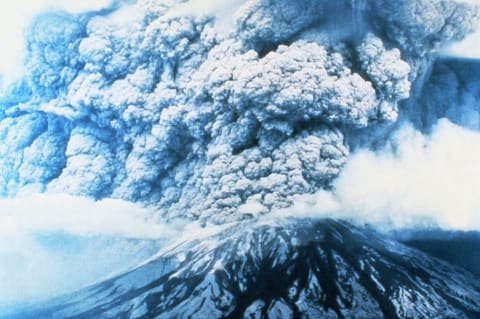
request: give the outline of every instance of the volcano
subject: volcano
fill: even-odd
[[[480,314],[480,279],[468,271],[403,244],[368,227],[359,227],[344,221],[328,219],[319,220],[287,219],[264,223],[247,223],[224,228],[219,232],[201,240],[179,240],[156,258],[124,274],[26,311],[19,315],[4,318],[173,318],[414,318],[478,318]]]
[[[113,0],[110,4],[84,11],[40,10],[25,30],[24,64],[17,74],[0,78],[0,319],[231,318],[390,318],[480,318],[479,238],[480,140],[480,60],[450,55],[448,47],[475,33],[480,23],[480,8],[473,1],[435,0],[231,0]],[[450,235],[450,231],[474,231],[473,235]],[[425,235],[430,226],[440,231]]]

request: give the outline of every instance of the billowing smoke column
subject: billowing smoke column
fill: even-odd
[[[427,0],[381,1],[335,1],[317,0],[291,1],[249,0],[239,4],[235,16],[235,27],[229,31],[222,30],[213,9],[192,12],[176,1],[139,0],[122,8],[81,15],[53,13],[39,17],[28,31],[25,78],[10,87],[1,98],[0,129],[0,195],[11,196],[40,192],[57,192],[88,196],[97,199],[113,197],[155,205],[167,218],[186,217],[217,223],[251,217],[288,204],[290,195],[310,193],[329,187],[346,162],[349,152],[344,136],[346,132],[396,121],[401,100],[408,99],[412,85],[427,69],[431,54],[443,44],[459,39],[472,30],[478,15],[472,6],[451,1]]]

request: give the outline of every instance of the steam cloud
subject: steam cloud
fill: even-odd
[[[480,45],[479,47],[480,39],[480,31],[478,31],[470,35],[462,41],[458,43],[454,43],[442,53],[448,56],[456,56],[462,58],[467,58],[476,59],[480,58]]]
[[[480,58],[480,45],[479,47],[480,39],[480,31],[476,31],[475,33],[469,35],[461,41],[451,44],[443,53],[446,55],[450,55],[459,57],[476,59]],[[476,0],[463,0],[463,2],[478,6],[479,2]]]
[[[294,207],[276,212],[280,215],[346,218],[358,223],[367,223],[375,225],[386,230],[403,228],[430,227],[440,227],[445,229],[468,230],[480,230],[480,200],[476,191],[480,185],[480,133],[456,126],[447,120],[441,120],[431,135],[424,135],[410,126],[405,126],[396,132],[385,148],[380,151],[361,150],[353,155],[334,184],[334,192],[321,191],[312,195],[303,195],[296,198]]]
[[[28,234],[56,232],[64,232],[78,236],[118,236],[135,239],[153,239],[168,238],[172,236],[172,229],[158,223],[155,219],[152,210],[146,209],[134,204],[118,200],[106,200],[95,202],[90,199],[65,195],[35,195],[27,197],[19,197],[12,199],[0,199],[0,232],[2,237],[9,236],[14,237],[20,234]]]

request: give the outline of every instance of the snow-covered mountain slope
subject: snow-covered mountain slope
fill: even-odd
[[[218,318],[465,318],[478,318],[480,314],[480,279],[473,274],[381,235],[370,228],[358,227],[346,222],[327,220],[278,220],[260,224],[248,223],[233,226],[205,239],[180,242],[168,249],[158,258],[127,273],[52,302],[41,309],[6,318]]]

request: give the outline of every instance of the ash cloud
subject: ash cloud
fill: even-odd
[[[291,204],[291,196],[330,188],[348,160],[349,144],[345,137],[350,130],[388,125],[396,120],[401,102],[410,97],[411,87],[426,68],[434,51],[446,43],[460,39],[473,29],[478,13],[469,6],[451,1],[332,1],[312,0],[298,2],[259,0],[240,2],[234,16],[235,26],[231,32],[220,32],[214,21],[220,19],[216,0],[207,7],[197,9],[198,2],[188,2],[140,0],[107,13],[70,14],[57,12],[41,16],[32,24],[27,35],[25,77],[10,86],[1,99],[0,136],[4,142],[0,147],[0,166],[4,174],[0,180],[0,195],[11,196],[40,192],[73,194],[99,199],[112,197],[152,205],[167,219],[186,218],[218,223],[254,217]],[[332,22],[344,21],[346,31],[340,36],[333,33]],[[254,212],[246,212],[242,207],[256,207]]]
[[[25,49],[25,32],[30,22],[36,15],[41,14],[47,11],[57,10],[61,10],[75,14],[87,11],[104,9],[111,5],[111,0],[87,0],[83,1],[61,0],[20,0],[13,2],[4,2],[0,4],[1,15],[0,30],[0,42],[4,45],[0,54],[0,73],[1,75],[0,88],[7,86],[21,77],[25,71],[22,66]]]

